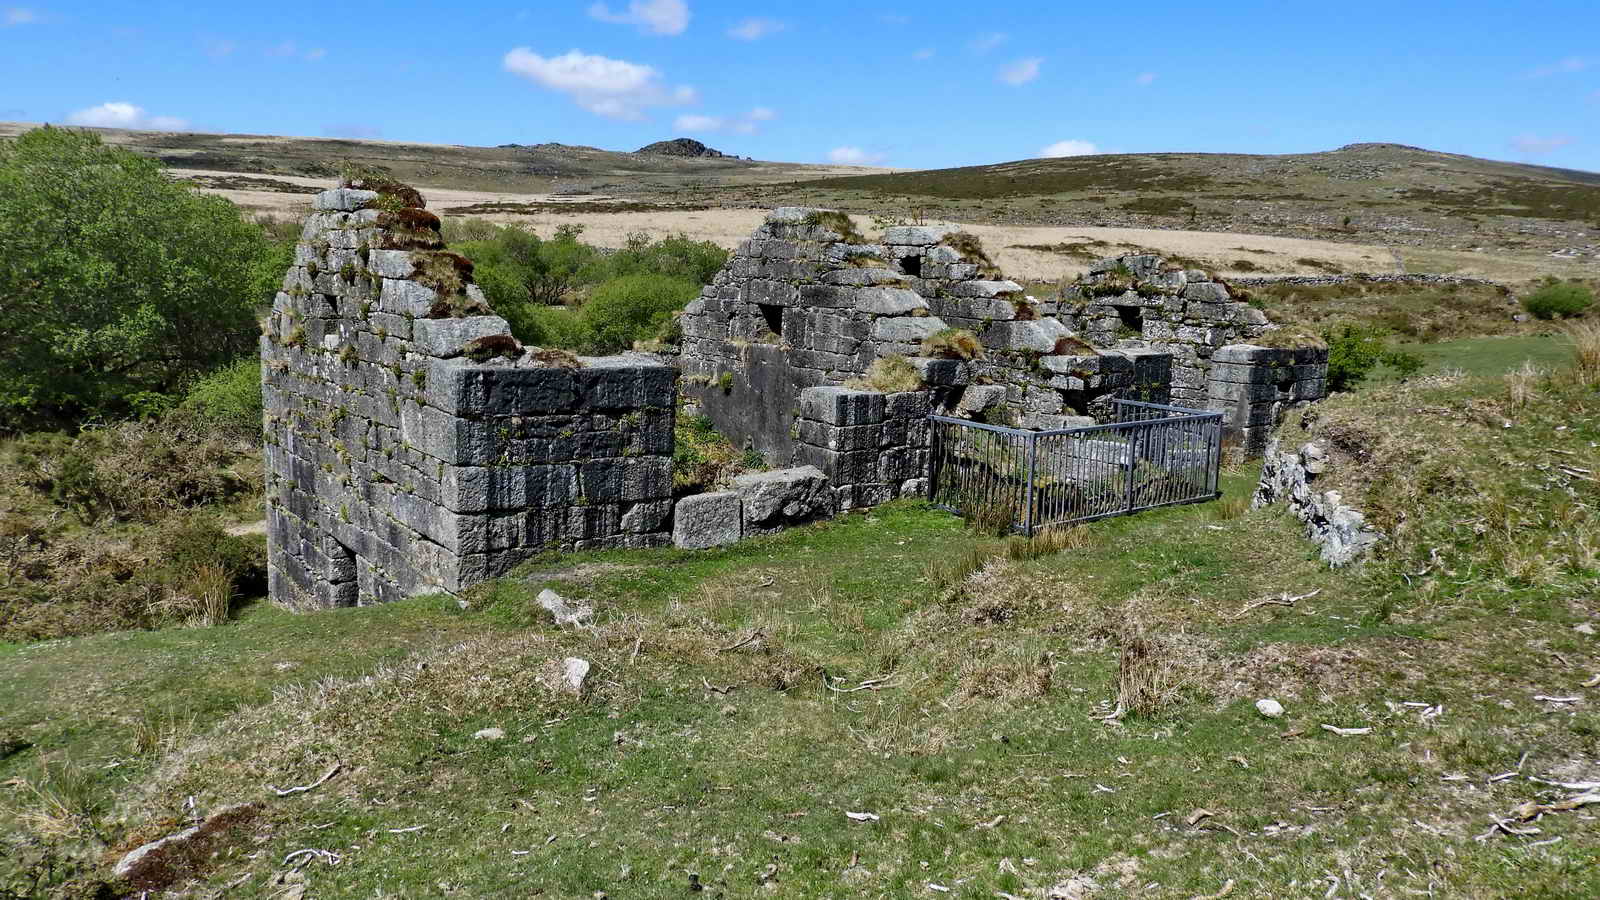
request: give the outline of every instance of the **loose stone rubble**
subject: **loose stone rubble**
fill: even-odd
[[[1346,565],[1357,560],[1383,540],[1383,535],[1366,523],[1363,513],[1344,502],[1338,490],[1318,491],[1312,486],[1318,476],[1325,472],[1328,463],[1326,451],[1315,443],[1307,443],[1295,451],[1284,450],[1276,437],[1268,445],[1259,483],[1251,507],[1257,508],[1281,501],[1286,502],[1294,515],[1306,524],[1308,538],[1321,547],[1321,559],[1332,566]]]

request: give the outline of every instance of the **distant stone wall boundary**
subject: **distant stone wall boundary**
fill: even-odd
[[[1473,277],[1442,274],[1353,273],[1342,275],[1297,276],[1273,276],[1228,278],[1228,284],[1244,287],[1266,287],[1283,284],[1312,287],[1329,286],[1359,282],[1382,284],[1449,285],[1473,285],[1486,286],[1509,290],[1509,286],[1499,282]]]

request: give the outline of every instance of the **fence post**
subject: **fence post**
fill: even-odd
[[[1140,427],[1136,424],[1129,429],[1127,447],[1126,494],[1126,513],[1131,514],[1134,507],[1134,474],[1137,461]]]
[[[1037,432],[1029,432],[1027,440],[1028,457],[1027,464],[1026,489],[1024,493],[1025,512],[1024,517],[1024,535],[1031,538],[1033,534],[1035,480],[1035,465],[1037,445]]]

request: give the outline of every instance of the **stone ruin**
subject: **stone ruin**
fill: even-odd
[[[378,192],[342,189],[320,193],[261,339],[264,382],[270,596],[292,607],[346,607],[433,591],[452,592],[501,573],[540,550],[669,545],[676,372],[658,358],[635,354],[589,359],[522,349],[471,281],[471,263],[442,248],[438,219],[417,206],[385,211]]]
[[[780,465],[818,459],[816,446],[795,423],[804,420],[800,399],[806,388],[843,385],[866,374],[876,359],[901,355],[920,373],[936,412],[1035,430],[1094,424],[1112,399],[1133,399],[1222,412],[1229,434],[1251,455],[1260,455],[1271,427],[1289,407],[1325,396],[1327,350],[1319,346],[1278,348],[1255,345],[1279,331],[1261,312],[1204,272],[1170,266],[1157,255],[1133,255],[1097,262],[1085,277],[1043,301],[1026,295],[1021,285],[1002,278],[974,238],[951,226],[896,226],[871,244],[856,234],[848,218],[827,210],[780,208],[746,241],[682,317],[684,393],[729,437]],[[948,336],[957,330],[970,333],[981,347],[977,352],[952,352]]]
[[[792,208],[777,209],[682,315],[683,340],[678,359],[640,352],[588,358],[519,345],[472,280],[472,262],[447,250],[420,194],[400,184],[377,183],[319,193],[262,336],[270,595],[279,604],[301,609],[358,605],[432,592],[455,593],[547,550],[716,546],[927,491],[931,412],[1038,429],[1090,424],[1109,398],[1135,398],[1222,410],[1231,429],[1254,449],[1286,406],[1323,396],[1327,351],[1274,349],[1243,343],[1273,330],[1262,315],[1202,273],[1173,270],[1154,256],[1108,260],[1058,298],[1038,301],[999,274],[971,237],[949,227],[901,226],[868,243],[840,213]],[[685,408],[708,416],[726,436],[784,469],[741,476],[721,491],[674,497],[672,462],[680,390]],[[882,391],[856,381],[888,357],[900,357],[913,382]],[[952,342],[954,328],[977,338]]]

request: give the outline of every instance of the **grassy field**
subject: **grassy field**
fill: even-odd
[[[438,597],[302,617],[258,606],[224,627],[113,634],[0,649],[0,823],[9,841],[0,876],[15,894],[87,889],[122,852],[231,802],[259,802],[162,879],[241,896],[609,895],[1042,896],[1585,896],[1600,891],[1600,850],[1591,807],[1521,822],[1513,808],[1574,793],[1532,778],[1575,783],[1600,778],[1600,722],[1593,709],[1596,637],[1574,628],[1599,618],[1594,510],[1600,397],[1557,378],[1518,395],[1504,378],[1430,377],[1328,402],[1309,427],[1334,446],[1346,495],[1393,528],[1385,555],[1359,569],[1327,571],[1281,509],[1246,510],[1254,469],[1227,471],[1223,501],[1098,523],[1073,534],[1065,551],[974,535],[949,515],[909,502],[717,551],[595,554],[541,560],[456,602]],[[598,608],[595,628],[565,632],[543,622],[532,597],[546,585]],[[550,666],[571,655],[594,665],[581,698],[560,690]],[[1252,706],[1262,696],[1283,702],[1285,717],[1265,719]],[[281,797],[272,789],[312,783],[337,766],[317,788]],[[1322,726],[1372,730],[1345,737]]]

